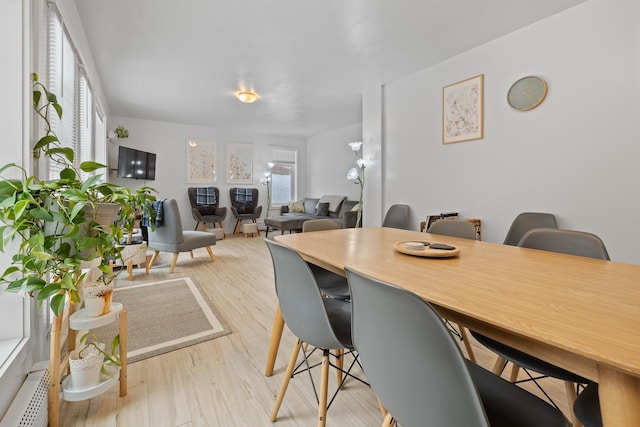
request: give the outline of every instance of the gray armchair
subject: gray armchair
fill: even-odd
[[[234,234],[239,233],[241,224],[243,220],[251,220],[254,224],[261,215],[262,207],[258,205],[259,201],[259,193],[257,188],[239,188],[235,187],[230,189],[231,210],[236,220],[236,224],[234,228]]]
[[[219,224],[220,228],[223,228],[222,222],[227,217],[227,208],[219,206],[220,200],[218,187],[211,187],[205,188],[206,191],[202,191],[203,195],[198,193],[198,189],[194,187],[188,187],[188,195],[192,210],[192,214],[196,224],[194,230],[198,229],[199,224],[202,224],[202,231],[205,231],[205,223],[212,223],[215,229],[216,223]],[[210,194],[208,197],[203,194]],[[203,201],[199,203],[201,197]]]
[[[211,246],[216,244],[216,236],[211,233],[200,231],[183,231],[180,214],[177,203],[175,199],[165,199],[162,205],[162,223],[158,224],[159,214],[156,215],[156,230],[148,229],[148,246],[155,250],[149,264],[150,269],[160,252],[169,252],[174,253],[169,272],[173,272],[180,252],[190,252],[192,258],[194,249],[205,248],[213,262],[215,259]]]

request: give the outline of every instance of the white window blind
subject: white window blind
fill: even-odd
[[[50,117],[52,128],[62,145],[73,148],[75,153],[74,164],[77,168],[82,161],[94,160],[95,156],[94,119],[95,104],[91,86],[84,72],[75,48],[54,5],[49,4],[49,90],[56,95],[63,111],[61,121],[54,112]],[[50,159],[48,163],[48,179],[56,179],[63,167]],[[86,179],[89,174],[81,173],[81,178]]]

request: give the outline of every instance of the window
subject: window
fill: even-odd
[[[74,164],[78,167],[82,161],[95,160],[95,150],[94,128],[95,124],[94,99],[92,90],[72,42],[55,7],[50,4],[49,9],[49,90],[56,95],[63,110],[62,120],[53,113],[50,119],[53,130],[63,145],[73,148],[75,153]],[[50,161],[48,165],[48,174],[50,179],[57,178],[62,168],[57,163]],[[81,173],[81,178],[86,179],[89,174]]]
[[[294,149],[280,147],[273,149],[273,159],[272,161],[274,165],[271,170],[271,192],[272,190],[271,200],[272,204],[277,205],[287,204],[292,200],[296,200],[297,196],[297,169],[296,165],[297,151]]]

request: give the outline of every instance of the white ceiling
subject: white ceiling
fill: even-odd
[[[361,91],[367,86],[393,81],[580,3],[584,0],[272,0],[75,0],[93,54],[112,115],[293,136],[311,136],[361,122]],[[241,88],[254,89],[262,97],[254,104],[241,104],[232,94]]]

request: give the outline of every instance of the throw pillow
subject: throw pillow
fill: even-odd
[[[291,201],[289,204],[289,212],[295,212],[300,213],[304,212],[304,209],[303,200],[298,200],[296,201]]]
[[[316,215],[319,216],[328,216],[329,214],[329,208],[330,202],[325,202],[327,203],[318,203],[316,211]]]

